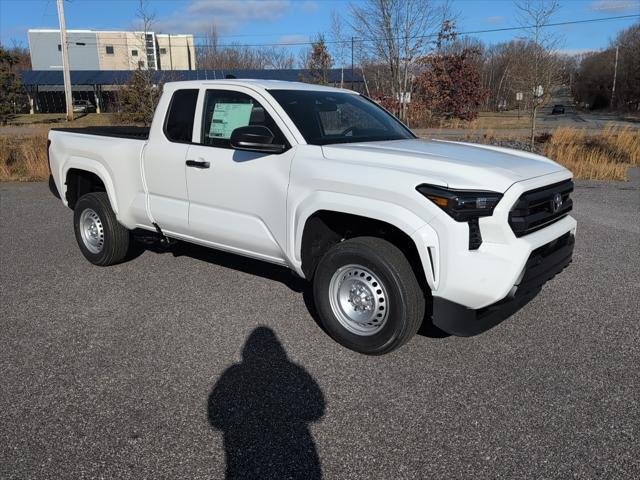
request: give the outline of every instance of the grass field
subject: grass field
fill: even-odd
[[[516,129],[529,128],[530,124],[529,117],[523,113],[520,117],[516,112],[508,111],[510,112],[480,112],[478,116],[475,120],[468,121],[455,118],[441,119],[431,128],[450,129],[466,129],[473,130],[490,129],[497,130]]]

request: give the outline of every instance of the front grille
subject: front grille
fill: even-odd
[[[572,201],[570,195],[574,188],[574,184],[570,179],[562,182],[554,184],[528,191],[522,194],[512,209],[509,215],[509,224],[517,238],[531,233],[547,226],[559,220],[567,215],[572,209]],[[562,202],[558,205],[556,194],[561,196]]]

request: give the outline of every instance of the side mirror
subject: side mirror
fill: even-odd
[[[273,144],[275,137],[272,131],[268,127],[257,125],[234,128],[230,138],[230,144],[233,149],[267,153],[282,153],[285,149],[285,145],[277,144]]]

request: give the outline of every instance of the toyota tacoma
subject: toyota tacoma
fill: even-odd
[[[451,335],[468,336],[485,331],[521,308],[539,292],[542,286],[571,262],[577,221],[571,217],[572,173],[550,159],[535,154],[491,146],[439,140],[422,140],[375,102],[355,92],[301,83],[231,79],[166,83],[151,128],[121,127],[58,128],[50,130],[48,147],[52,188],[74,213],[75,236],[82,254],[95,265],[104,266],[124,261],[133,246],[133,230],[147,230],[162,239],[182,240],[284,266],[312,283],[315,306],[321,326],[340,344],[364,354],[385,354],[408,342],[425,320]]]

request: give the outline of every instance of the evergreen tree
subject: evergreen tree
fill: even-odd
[[[14,55],[10,54],[7,50],[0,46],[0,123],[5,124],[12,114],[16,113],[20,107],[24,98],[24,95],[19,77],[13,70],[19,59]]]

